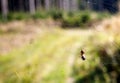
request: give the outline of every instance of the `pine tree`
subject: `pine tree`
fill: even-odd
[[[37,10],[41,8],[41,0],[36,0],[36,8]]]
[[[63,10],[65,11],[69,11],[69,0],[63,0]]]
[[[59,6],[60,10],[63,10],[63,0],[59,0]]]
[[[45,9],[48,10],[50,9],[50,0],[45,0]]]
[[[20,11],[24,11],[23,0],[17,0],[19,1],[19,5]]]
[[[1,8],[3,17],[6,19],[8,12],[8,0],[1,0]]]
[[[29,9],[31,14],[34,14],[35,12],[35,0],[29,0]]]
[[[73,11],[77,11],[78,9],[78,2],[77,1],[79,0],[69,0],[70,2],[70,7],[71,9],[69,10]]]

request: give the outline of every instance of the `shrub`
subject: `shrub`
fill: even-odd
[[[53,11],[49,11],[50,16],[55,20],[62,19],[63,15],[62,11],[58,11],[52,10]]]
[[[88,14],[82,14],[81,17],[81,23],[87,23],[90,19],[90,15]]]
[[[2,14],[0,14],[0,22],[6,22],[8,20],[2,16]]]
[[[103,13],[98,13],[97,15],[97,19],[99,20],[103,20],[101,19],[107,18],[111,16],[110,13],[105,12]]]
[[[29,15],[22,12],[18,12],[20,13],[9,13],[7,17],[9,21],[10,20],[20,20],[29,18]]]
[[[62,22],[62,26],[65,27],[78,27],[86,25],[91,19],[90,16],[90,14],[86,13],[75,13],[77,14],[73,13],[68,13],[67,15],[63,17]]]
[[[68,14],[66,14],[70,17],[72,17],[76,14],[73,12],[68,12]]]
[[[0,23],[2,20],[2,14],[0,14]]]
[[[69,18],[64,18],[62,21],[62,26],[65,27],[75,27],[79,26],[79,19],[75,18],[72,18],[68,17]]]
[[[48,17],[49,16],[47,12],[43,11],[38,11],[40,12],[37,12],[33,15],[32,16],[33,19],[44,19]]]

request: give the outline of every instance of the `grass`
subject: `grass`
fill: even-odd
[[[21,83],[70,83],[70,79],[74,79],[74,83],[108,83],[112,82],[115,83],[114,79],[118,82],[120,72],[119,71],[119,58],[118,60],[119,54],[120,36],[118,32],[114,33],[105,30],[101,31],[86,29],[82,30],[78,29],[68,30],[60,29],[56,29],[54,30],[50,30],[46,32],[41,36],[39,36],[31,43],[21,48],[17,49],[15,49],[5,55],[1,55],[0,58],[0,82],[3,83],[14,83],[12,82]],[[84,48],[86,56],[86,60],[85,61],[81,60],[80,55],[80,50]],[[112,55],[116,60],[118,63],[114,65],[110,60]],[[109,58],[108,63],[110,64],[108,64],[103,60],[101,58],[104,54],[105,60]],[[115,76],[118,75],[118,77],[114,77],[114,78],[111,76]],[[112,39],[110,38],[113,37]]]
[[[0,76],[2,75],[1,81],[7,83],[11,83],[15,81],[18,83],[30,83],[35,81],[36,83],[43,82],[47,82],[49,83],[53,81],[53,82],[57,82],[59,83],[64,82],[68,75],[67,76],[66,65],[68,60],[66,60],[69,56],[70,58],[69,54],[71,54],[71,52],[67,53],[66,49],[70,49],[71,46],[74,39],[76,40],[77,39],[73,37],[75,36],[65,36],[65,34],[59,33],[61,34],[55,33],[48,33],[43,36],[44,37],[38,38],[33,44],[23,47],[25,48],[14,50],[6,55],[1,55],[0,62],[1,63]],[[54,80],[54,76],[55,77],[57,76],[56,80]],[[74,47],[74,42],[73,45]],[[51,73],[52,75],[51,77]],[[68,43],[70,44],[67,44]],[[46,72],[47,71],[49,72]]]
[[[96,45],[101,44],[105,42],[107,42],[108,36],[106,33],[100,33],[92,31],[89,31],[89,32],[85,30],[78,32],[80,31],[74,30],[58,30],[54,32],[49,32],[45,33],[42,37],[38,37],[32,44],[25,46],[24,47],[20,49],[16,49],[12,51],[6,55],[1,55],[0,62],[1,67],[0,68],[0,75],[1,79],[0,81],[4,83],[14,83],[12,82],[16,81],[16,83],[61,83],[66,83],[70,77],[74,78],[76,83],[80,83],[78,82],[84,83],[85,80],[89,81],[90,83],[103,82],[109,82],[110,78],[106,72],[105,68],[104,66],[101,70],[100,65],[100,59],[97,53],[96,49]],[[87,59],[86,61],[82,61],[78,56],[79,56],[79,52],[81,48],[85,48],[85,50],[87,50],[86,56],[87,54]],[[69,59],[71,56],[74,62],[73,64],[69,63]],[[97,40],[96,39],[95,37],[97,37]],[[99,39],[99,42],[96,41],[98,41]]]
[[[42,37],[38,37],[33,43],[24,47],[20,49],[17,49],[12,51],[6,55],[2,56],[1,54],[0,63],[1,63],[0,74],[1,79],[0,81],[4,83],[14,83],[12,82],[16,81],[16,83],[40,83],[38,82],[45,83],[66,83],[71,76],[76,80],[76,83],[80,83],[79,82],[83,83],[86,79],[90,81],[92,83],[93,81],[94,75],[97,75],[95,79],[94,78],[94,83],[96,83],[95,81],[99,80],[99,82],[105,82],[107,78],[109,80],[105,70],[101,70],[99,67],[100,61],[99,55],[98,57],[95,47],[96,45],[107,41],[107,37],[108,35],[104,33],[98,33],[91,31],[88,33],[89,32],[85,30],[78,32],[80,31],[72,30],[68,31],[64,30],[59,30],[61,31],[57,32],[58,30],[52,33],[50,32],[45,33]],[[85,48],[87,51],[86,56],[87,54],[87,59],[85,62],[81,60],[78,56],[79,56],[79,52],[81,48]],[[69,62],[69,58],[72,57],[74,64],[70,64]],[[96,40],[96,38],[95,37],[99,38],[97,40],[100,40],[99,43],[95,44]],[[92,42],[87,42],[91,39]],[[101,71],[101,75],[102,76],[98,75]],[[88,76],[89,79],[85,78]],[[96,34],[96,36],[93,35]],[[103,76],[104,74],[105,76],[105,77]],[[73,67],[73,71],[72,69]]]

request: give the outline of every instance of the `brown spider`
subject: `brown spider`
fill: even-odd
[[[87,59],[85,57],[85,53],[82,49],[80,53],[81,53],[81,59],[83,60]]]

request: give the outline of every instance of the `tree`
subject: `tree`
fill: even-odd
[[[41,8],[41,0],[36,0],[36,8],[37,10]]]
[[[63,0],[59,0],[59,6],[60,10],[63,10]]]
[[[50,0],[45,0],[45,9],[48,10],[50,9]]]
[[[120,13],[120,0],[118,0],[118,9]]]
[[[8,10],[8,0],[1,0],[1,6],[2,14],[5,19],[7,18]]]
[[[19,5],[20,11],[24,11],[23,0],[17,0],[19,1]]]
[[[69,0],[63,0],[63,10],[65,11],[69,11]]]
[[[69,10],[73,11],[77,11],[78,9],[78,2],[77,1],[79,0],[70,0],[70,7],[71,9]]]
[[[103,0],[98,0],[98,4],[99,10],[101,10],[102,12],[103,8]]]
[[[35,0],[29,0],[29,9],[31,14],[34,14],[35,12]]]

